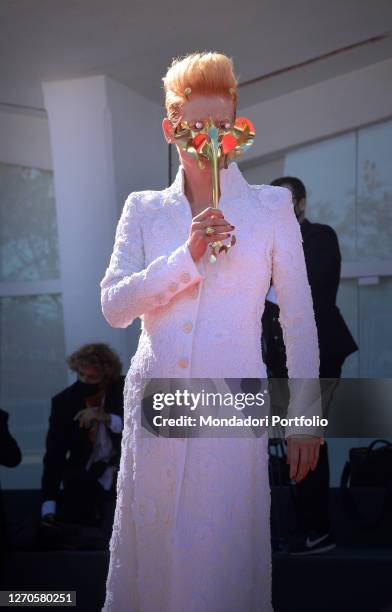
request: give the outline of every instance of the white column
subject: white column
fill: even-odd
[[[45,106],[48,114],[54,174],[64,316],[65,342],[67,355],[86,342],[106,342],[119,353],[126,374],[130,359],[136,349],[140,326],[138,320],[127,330],[111,328],[101,314],[99,285],[109,261],[113,246],[116,225],[126,197],[131,191],[145,189],[160,189],[167,186],[167,146],[163,138],[161,124],[164,109],[103,75],[43,83]]]

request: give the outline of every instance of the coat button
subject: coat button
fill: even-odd
[[[189,273],[185,273],[187,272],[181,274],[180,279],[183,283],[187,283],[189,282],[191,277],[190,277]]]
[[[193,326],[194,325],[190,322],[185,322],[183,326],[183,331],[187,333],[188,333],[192,330]]]
[[[168,287],[169,291],[174,292],[176,292],[178,288],[178,284],[175,282],[171,282],[173,283],[170,283]]]
[[[185,357],[178,359],[178,365],[183,368],[186,368],[188,366],[189,360]]]

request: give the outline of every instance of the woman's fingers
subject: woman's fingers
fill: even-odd
[[[234,230],[234,226],[230,224],[223,218],[210,218],[203,221],[195,222],[192,223],[191,233],[195,233],[201,235],[205,241],[209,242],[217,240],[222,240],[230,237],[230,232]],[[214,227],[215,233],[208,235],[206,234],[206,230],[208,226]]]
[[[193,218],[194,221],[202,221],[208,218],[209,217],[223,217],[223,213],[221,209],[212,207],[209,207],[205,209],[200,213]]]
[[[192,233],[198,235],[199,239],[209,243],[219,240],[223,240],[231,236],[230,232],[234,229],[234,226],[227,222],[227,221],[223,216],[207,217],[196,222],[197,217],[193,220],[191,229]],[[215,234],[206,235],[206,228],[210,226],[215,228]],[[218,209],[212,209],[214,212]]]
[[[288,462],[290,465],[290,479],[294,479],[297,473],[299,458],[299,447],[295,440],[289,438],[288,451]]]
[[[215,233],[211,235],[213,236],[221,233],[230,233],[235,227],[225,221],[224,221],[220,223],[210,223],[206,222],[194,223],[192,225],[192,232],[199,231],[203,232],[205,235],[207,227],[212,227],[215,229]]]
[[[235,228],[224,217],[222,210],[212,207],[208,207],[192,219],[192,221],[188,243],[193,260],[196,261],[204,254],[209,243],[218,241],[222,241],[230,237],[230,232]],[[208,235],[206,233],[206,228],[210,226],[214,227],[215,233]]]
[[[320,441],[319,439],[313,440],[300,440],[293,437],[289,437],[288,442],[287,461],[290,465],[290,478],[298,482],[304,479],[308,473],[310,469],[316,469],[319,457]]]
[[[213,217],[200,221],[195,221],[194,219],[192,225],[196,227],[197,228],[205,228],[209,226],[216,227],[227,226],[233,228],[234,226],[227,221],[224,217]]]
[[[215,208],[210,207],[201,212],[200,214],[195,216],[191,223],[197,227],[203,226],[204,227],[220,225],[227,225],[234,228],[224,217],[222,210]]]
[[[223,240],[229,237],[230,237],[231,234],[226,232],[218,232],[211,235],[206,234],[204,229],[200,230],[197,230],[193,233],[196,234],[199,238],[199,239],[204,241],[208,243],[217,241],[218,240]]]
[[[297,475],[296,480],[299,481],[303,480],[307,474],[310,468],[310,455],[311,449],[306,443],[305,445],[301,445],[300,452],[300,456],[299,467]]]

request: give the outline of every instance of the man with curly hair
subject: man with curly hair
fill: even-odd
[[[67,358],[67,364],[77,375],[77,381],[53,397],[46,442],[46,450],[43,460],[42,489],[42,505],[41,512],[43,524],[52,524],[59,520],[70,523],[98,525],[102,517],[102,504],[105,499],[114,498],[121,448],[121,440],[123,425],[123,397],[124,379],[121,361],[117,355],[108,345],[101,343],[83,345]],[[63,489],[59,490],[62,482]]]

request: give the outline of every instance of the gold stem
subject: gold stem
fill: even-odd
[[[219,175],[218,160],[217,153],[214,146],[211,147],[212,153],[212,160],[211,158],[212,166],[212,204],[214,208],[218,208],[220,195]]]

